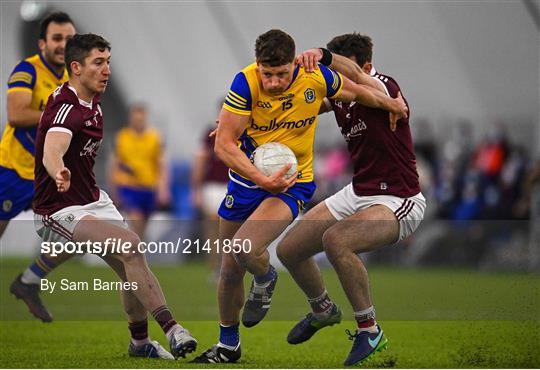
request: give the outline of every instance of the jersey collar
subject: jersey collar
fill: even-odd
[[[80,105],[87,108],[92,109],[93,105],[91,100],[91,102],[87,102],[79,98],[77,93],[76,89],[67,83],[67,87],[74,93],[78,100]]]
[[[287,91],[294,82],[296,78],[298,75],[300,69],[300,65],[297,65],[294,70],[292,79],[290,83],[286,89],[284,90]]]
[[[61,74],[57,74],[54,69],[50,66],[48,62],[46,61],[41,52],[39,54],[38,52],[41,61],[48,70],[59,80],[63,78],[65,71],[65,67],[63,70]]]

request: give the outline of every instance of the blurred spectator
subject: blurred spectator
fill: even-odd
[[[156,129],[149,127],[147,108],[141,104],[135,104],[130,108],[127,125],[118,132],[109,171],[110,191],[114,201],[120,208],[126,212],[126,217],[131,229],[143,239],[149,217],[154,211],[157,204],[166,205],[170,204],[169,176],[163,153],[163,145],[160,134]]]

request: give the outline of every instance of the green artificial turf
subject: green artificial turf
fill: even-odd
[[[433,368],[540,368],[540,285],[538,276],[527,274],[485,273],[431,269],[395,269],[370,266],[369,268],[378,320],[389,340],[388,349],[374,357],[365,367]],[[32,318],[24,305],[9,294],[8,289],[13,277],[24,268],[28,261],[4,258],[0,263],[0,367],[29,368],[43,367],[74,368],[206,367],[187,363],[189,359],[172,362],[128,358],[127,353],[129,335],[117,292],[77,291],[57,291],[53,294],[43,293],[43,300],[56,319],[52,324],[44,324]],[[353,329],[352,314],[333,270],[323,270],[329,294],[344,310],[344,322],[323,330],[306,343],[295,346],[289,345],[285,339],[289,330],[308,310],[308,304],[286,271],[280,272],[272,307],[265,321],[253,328],[241,328],[242,356],[240,363],[226,367],[269,368],[341,368],[352,343],[344,332],[346,328]],[[185,264],[175,267],[153,267],[167,297],[168,303],[176,317],[199,341],[198,354],[215,343],[218,335],[215,286],[208,282],[209,272],[205,266],[198,264]],[[70,261],[48,276],[52,280],[90,281],[95,278],[116,280],[108,268],[84,266],[80,261]],[[152,321],[150,330],[153,338],[168,347],[160,328]]]

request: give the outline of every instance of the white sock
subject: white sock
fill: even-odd
[[[226,345],[220,342],[218,342],[217,346],[220,347],[227,349],[231,351],[235,351],[240,345],[240,341],[236,346],[232,346]]]
[[[23,273],[21,277],[21,281],[25,284],[33,284],[37,285],[40,284],[41,278],[34,273],[30,268],[27,268]]]
[[[265,288],[269,286],[271,282],[271,280],[266,282],[262,284],[257,283],[255,280],[253,282],[255,287],[260,288]]]
[[[144,338],[146,339],[142,339],[138,340],[138,339],[131,338],[131,342],[136,346],[138,347],[150,342],[149,337]]]
[[[166,334],[167,339],[170,340],[174,333],[175,332],[178,330],[182,329],[182,326],[178,325],[180,324],[175,324],[174,326],[170,328]]]
[[[373,306],[371,306],[366,309],[359,311],[354,312],[354,316],[356,321],[358,322],[358,321],[362,322],[371,319],[373,319],[374,323],[372,326],[363,328],[358,328],[358,332],[366,331],[371,333],[375,333],[378,332],[377,325],[375,318],[375,311]]]

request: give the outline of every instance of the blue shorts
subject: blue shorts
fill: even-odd
[[[224,219],[230,221],[245,221],[256,209],[264,199],[272,197],[278,198],[284,201],[290,209],[292,213],[293,219],[297,217],[299,213],[311,199],[315,191],[316,187],[315,182],[301,183],[297,183],[285,193],[273,194],[265,190],[258,188],[248,188],[233,181],[229,181],[227,189],[227,194],[222,202],[217,214]]]
[[[9,220],[13,218],[23,211],[31,208],[34,192],[34,181],[22,179],[17,173],[16,171],[0,166],[0,220]]]
[[[142,213],[146,216],[148,216],[155,210],[156,206],[156,194],[154,190],[136,188],[124,187],[123,186],[118,188],[118,195],[120,199],[122,208],[127,211],[137,211]]]

